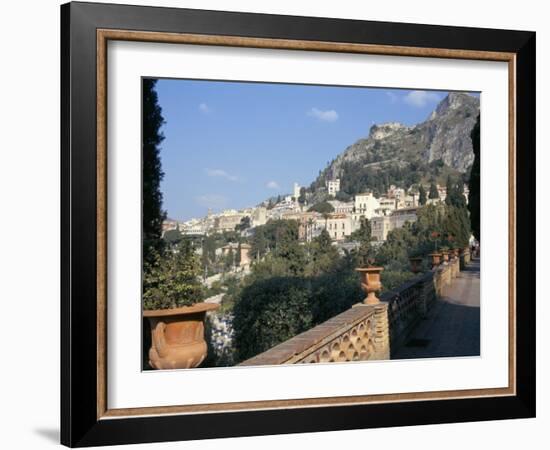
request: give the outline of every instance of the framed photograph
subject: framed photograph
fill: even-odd
[[[61,443],[72,447],[533,417],[535,413],[535,107],[535,33],[531,32],[71,2],[61,7],[62,216]]]

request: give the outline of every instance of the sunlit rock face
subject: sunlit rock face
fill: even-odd
[[[339,154],[323,172],[322,176],[331,178],[346,177],[343,168],[347,163],[351,163],[374,167],[391,164],[403,167],[416,163],[430,163],[439,159],[447,166],[459,172],[465,173],[472,164],[474,157],[470,135],[479,113],[480,102],[478,98],[464,93],[449,93],[438,105],[425,121],[414,126],[406,126],[396,122],[373,125],[370,129],[368,137],[359,140]]]

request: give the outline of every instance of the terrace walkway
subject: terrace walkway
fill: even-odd
[[[473,259],[464,270],[460,272],[450,285],[444,287],[441,297],[434,304],[426,318],[421,321],[404,344],[394,353],[392,352],[391,359],[427,358],[455,356],[475,356],[480,355],[480,263],[479,259]]]

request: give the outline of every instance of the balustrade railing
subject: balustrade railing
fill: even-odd
[[[431,271],[424,273],[392,290],[381,294],[379,303],[373,303],[371,296],[369,303],[358,303],[351,308],[313,328],[290,339],[260,354],[241,363],[241,365],[268,365],[335,362],[390,359],[392,353],[406,342],[408,337],[420,320],[428,314],[436,299],[458,274],[461,267],[469,261],[469,252],[463,251],[460,256],[451,256],[448,261],[436,265]],[[366,278],[363,284],[364,289],[368,289],[368,282]]]

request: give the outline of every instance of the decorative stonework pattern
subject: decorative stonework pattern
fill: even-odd
[[[387,305],[381,303],[376,305],[358,304],[351,308],[321,324],[276,346],[269,350],[241,363],[241,365],[250,365],[312,363],[355,361],[374,359],[386,359],[389,354],[389,334],[387,318]]]
[[[369,314],[365,319],[350,328],[343,330],[343,334],[336,337],[312,352],[304,352],[296,358],[295,363],[313,363],[357,361],[373,359],[377,353],[375,343],[376,329],[375,325],[376,319]]]

